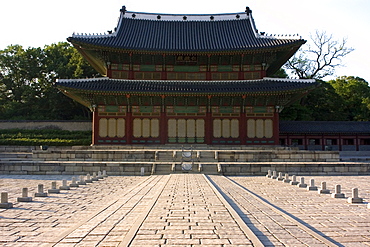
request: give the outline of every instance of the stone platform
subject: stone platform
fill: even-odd
[[[55,246],[59,247],[86,246],[103,246],[107,247],[120,246],[239,246],[370,246],[370,215],[367,206],[370,196],[368,185],[369,176],[322,176],[306,177],[306,182],[313,177],[317,184],[325,180],[328,188],[332,193],[336,184],[342,184],[342,192],[348,197],[353,187],[359,188],[359,195],[366,203],[349,204],[346,199],[334,198],[326,194],[322,194],[261,176],[249,176],[227,177],[219,175],[189,174],[172,174],[170,175],[135,176],[110,176],[95,182],[45,197],[33,197],[33,202],[16,202],[16,198],[20,196],[23,187],[28,187],[30,196],[34,195],[39,184],[44,184],[47,190],[54,180],[60,186],[63,179],[71,180],[71,176],[63,175],[0,175],[0,191],[7,191],[14,207],[9,209],[0,209],[0,246]]]
[[[182,150],[180,146],[162,146],[158,147],[130,146],[119,147],[115,146],[99,147],[50,147],[45,150],[35,147],[12,147],[0,147],[0,174],[47,175],[61,175],[65,174],[80,175],[105,170],[112,175],[140,175],[143,170],[145,175],[159,174],[182,173]],[[265,175],[269,169],[304,175],[339,175],[344,174],[361,175],[370,174],[370,162],[366,160],[349,160],[344,162],[340,160],[339,151],[309,151],[290,149],[279,147],[270,149],[258,147],[210,147],[201,145],[193,147],[190,158],[192,165],[188,173],[235,175]]]

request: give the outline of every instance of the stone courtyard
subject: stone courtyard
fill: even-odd
[[[63,179],[71,183],[72,175],[0,175],[0,190],[8,193],[8,201],[14,205],[10,209],[0,209],[0,246],[86,246],[266,246],[370,246],[370,209],[366,206],[370,196],[368,185],[369,176],[306,176],[305,181],[308,185],[310,179],[314,179],[316,186],[320,187],[321,182],[325,181],[332,194],[336,184],[340,184],[346,198],[334,198],[329,194],[323,194],[263,176],[230,176],[195,174],[180,174],[141,176],[111,176],[68,190],[61,190],[58,194],[48,193],[48,197],[34,197],[39,184],[43,184],[46,193],[51,187],[51,183],[56,181],[59,188]],[[365,203],[351,204],[346,201],[352,194],[352,188],[359,188],[359,196]],[[17,198],[22,196],[23,187],[28,188],[32,202],[17,202]]]

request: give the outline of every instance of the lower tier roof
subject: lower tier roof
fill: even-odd
[[[100,92],[104,93],[108,92],[121,93],[140,93],[163,94],[248,94],[275,93],[283,92],[302,91],[309,90],[317,86],[318,84],[315,80],[309,79],[308,80],[296,79],[265,78],[256,80],[210,81],[193,81],[171,80],[138,80],[114,79],[103,77],[104,78],[80,79],[61,79],[57,80],[56,85],[58,88],[66,90],[70,89],[79,91]]]

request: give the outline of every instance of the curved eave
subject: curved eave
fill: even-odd
[[[173,55],[182,54],[245,54],[249,54],[253,53],[275,51],[284,50],[290,48],[295,48],[295,50],[290,56],[294,54],[297,49],[307,41],[302,39],[298,40],[291,40],[291,42],[283,44],[271,46],[247,47],[243,48],[223,49],[213,49],[194,50],[180,49],[176,50],[156,49],[151,49],[131,48],[116,46],[109,46],[94,44],[90,42],[86,42],[85,40],[78,38],[69,37],[67,40],[77,47],[82,47],[85,49],[100,50],[116,52],[125,53],[153,54],[162,54],[164,53]]]
[[[146,95],[236,95],[251,95],[249,96],[268,95],[304,94],[314,89],[318,84],[310,80],[307,84],[301,81],[295,82],[289,82],[289,84],[280,84],[287,81],[279,79],[268,78],[260,80],[250,81],[183,81],[142,81],[128,80],[104,79],[84,80],[61,80],[55,84],[61,90],[67,92],[94,94],[125,95],[129,94]]]

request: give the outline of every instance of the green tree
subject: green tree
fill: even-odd
[[[36,110],[33,106],[44,96],[43,91],[46,82],[44,79],[45,73],[45,69],[43,61],[45,57],[41,48],[33,48],[23,49],[23,47],[18,45],[9,46],[4,50],[0,52],[0,75],[1,94],[2,105],[0,110],[6,118],[11,118],[22,115],[29,116],[33,114]]]
[[[32,48],[24,49],[22,46],[16,45],[9,46],[0,52],[0,119],[86,119],[91,117],[88,109],[70,99],[57,90],[54,83],[57,78],[83,78],[97,76],[94,70],[71,45],[65,42],[45,46],[44,49],[38,48]]]
[[[50,81],[50,86],[58,78],[66,79],[71,78],[80,78],[93,77],[98,76],[96,72],[70,44],[66,42],[59,42],[59,43],[46,46],[44,49],[46,57],[45,62],[47,65],[48,80]],[[91,114],[87,108],[72,100],[64,95],[53,86],[53,87],[48,88],[48,101],[45,105],[56,118],[61,119],[86,119],[91,118]]]
[[[345,103],[343,109],[343,110],[347,115],[347,120],[354,121],[370,121],[370,109],[369,105],[370,99],[370,88],[368,82],[361,78],[352,76],[343,76],[327,82],[334,88],[336,93],[342,98]]]

